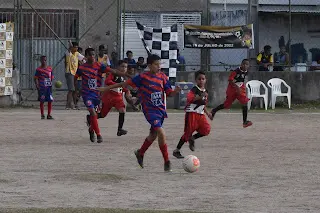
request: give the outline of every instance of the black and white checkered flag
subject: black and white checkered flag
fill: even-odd
[[[175,84],[176,78],[177,57],[178,57],[177,53],[178,45],[177,47],[178,39],[178,31],[177,24],[172,25],[171,27],[157,28],[152,28],[144,26],[137,22],[136,22],[138,30],[139,35],[146,50],[148,54],[155,54],[161,57],[161,68],[164,73],[168,76],[171,83],[173,85]]]

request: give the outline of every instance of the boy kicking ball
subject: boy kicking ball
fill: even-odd
[[[243,121],[243,127],[245,128],[250,126],[253,124],[251,121],[247,120],[248,109],[247,104],[249,100],[246,95],[246,88],[244,82],[246,77],[248,73],[249,64],[249,60],[245,58],[242,62],[240,67],[233,71],[231,73],[228,80],[229,80],[229,84],[226,93],[227,96],[225,102],[222,104],[213,109],[212,110],[212,119],[219,110],[225,109],[229,109],[234,101],[237,99],[242,105]]]
[[[207,136],[210,132],[210,125],[206,118],[206,114],[212,120],[212,114],[206,110],[206,106],[208,102],[208,95],[205,88],[206,80],[205,73],[201,71],[197,71],[195,74],[196,85],[190,91],[187,96],[187,105],[185,109],[186,114],[185,115],[185,124],[184,133],[179,142],[176,149],[173,151],[173,155],[177,158],[185,158],[181,155],[180,150],[185,143],[189,140],[189,147],[191,151],[195,151],[195,140],[202,137]],[[196,130],[196,134],[192,135]]]
[[[159,147],[162,153],[164,161],[164,171],[171,171],[171,165],[168,154],[165,132],[162,126],[164,120],[167,116],[166,110],[164,102],[164,91],[168,97],[172,97],[179,93],[181,89],[177,86],[173,91],[167,77],[162,71],[161,73],[160,62],[161,58],[157,55],[152,55],[148,56],[147,63],[150,71],[142,73],[125,82],[120,83],[109,86],[105,88],[100,88],[99,91],[107,91],[111,89],[122,87],[123,88],[129,85],[138,88],[139,93],[143,112],[147,121],[151,125],[150,132],[143,144],[140,148],[134,152],[136,156],[139,165],[142,169],[144,167],[143,163],[144,155],[147,150],[156,139],[158,136],[158,141]]]

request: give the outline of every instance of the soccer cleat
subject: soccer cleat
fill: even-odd
[[[179,159],[181,159],[185,157],[181,155],[180,150],[177,149],[173,151],[173,156]]]
[[[188,142],[189,142],[189,147],[191,151],[195,151],[195,139],[192,137],[191,137]]]
[[[171,163],[172,162],[169,161],[165,162],[164,167],[164,171],[167,172],[171,172],[172,171],[171,167]]]
[[[90,115],[86,115],[86,123],[88,127],[90,127],[90,123],[91,123],[90,119]]]
[[[251,121],[247,121],[243,123],[243,128],[245,128],[251,126],[252,126],[253,123]]]
[[[89,129],[88,131],[89,133],[90,140],[91,142],[95,142],[95,136],[94,131]]]
[[[47,115],[47,119],[50,120],[54,120],[54,119],[51,115]]]
[[[45,115],[41,115],[41,119],[45,119]]]
[[[127,133],[127,131],[122,129],[119,129],[117,133],[117,137],[118,136],[126,135]]]
[[[101,135],[97,135],[97,143],[102,143],[103,141],[102,136]]]
[[[140,150],[139,149],[134,152],[136,156],[138,164],[139,164],[141,168],[144,168],[143,163],[143,157],[140,153]]]

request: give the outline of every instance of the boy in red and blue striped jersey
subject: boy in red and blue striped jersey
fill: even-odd
[[[149,135],[148,135],[140,149],[136,150],[135,153],[139,165],[143,168],[143,161],[144,155],[146,151],[156,139],[158,136],[159,147],[162,153],[164,160],[164,171],[171,171],[171,164],[169,160],[165,134],[164,130],[162,126],[164,120],[167,116],[166,110],[164,102],[164,92],[167,96],[172,97],[179,93],[181,89],[177,86],[173,91],[167,76],[162,72],[161,73],[160,62],[161,58],[157,55],[150,55],[147,60],[147,63],[150,71],[142,73],[125,82],[120,83],[109,86],[105,88],[100,88],[99,91],[107,91],[114,88],[132,86],[138,88],[139,95],[142,107],[142,110],[146,119],[151,126]]]
[[[95,133],[97,136],[97,142],[99,143],[103,142],[103,141],[98,124],[98,117],[95,109],[100,103],[100,92],[96,89],[101,86],[102,78],[102,74],[110,72],[120,76],[125,76],[126,74],[110,68],[105,65],[95,61],[95,51],[92,47],[85,50],[85,55],[87,59],[87,62],[79,67],[76,73],[75,78],[75,85],[77,77],[82,77],[82,88],[81,95],[82,93],[82,98],[90,114],[86,117],[89,124],[89,133],[91,142],[95,142]]]
[[[49,66],[47,66],[47,57],[45,56],[40,56],[41,66],[37,68],[35,74],[34,79],[36,87],[38,91],[38,99],[40,102],[41,119],[45,119],[44,110],[44,102],[48,102],[48,110],[47,119],[54,119],[51,115],[52,107],[53,96],[52,95],[52,79],[53,81],[52,68]]]

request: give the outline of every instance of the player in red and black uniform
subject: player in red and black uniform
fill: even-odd
[[[114,107],[116,108],[119,113],[118,127],[117,136],[126,135],[127,131],[123,129],[123,126],[125,117],[126,107],[123,98],[123,94],[124,92],[126,96],[126,100],[130,100],[131,98],[130,92],[129,90],[125,88],[119,87],[120,88],[115,88],[103,93],[102,100],[102,108],[100,113],[99,114],[99,118],[103,118],[106,117],[110,110]],[[112,74],[109,74],[106,80],[105,81],[105,85],[108,86],[123,82],[125,81],[123,77]],[[127,72],[128,64],[127,62],[123,60],[119,60],[117,69],[121,72],[125,73]]]
[[[249,100],[246,95],[246,89],[244,81],[248,73],[249,64],[249,60],[245,58],[242,62],[240,67],[233,71],[231,73],[228,80],[229,80],[229,84],[226,93],[227,96],[225,102],[212,110],[212,113],[211,111],[213,118],[217,111],[218,111],[222,109],[229,109],[234,101],[237,99],[242,105],[243,121],[243,127],[245,128],[250,126],[253,124],[252,122],[247,120],[248,109],[247,104]]]
[[[52,68],[49,66],[47,66],[47,60],[46,56],[41,56],[40,60],[41,62],[41,66],[36,69],[36,72],[34,77],[35,81],[35,84],[38,91],[38,99],[40,102],[41,119],[45,119],[44,110],[44,102],[48,102],[48,110],[47,119],[54,119],[51,115],[53,97],[52,94],[52,79],[53,81]]]
[[[208,95],[205,88],[206,80],[205,73],[201,71],[197,71],[195,74],[196,85],[190,91],[187,96],[187,104],[185,108],[185,122],[184,133],[179,142],[176,149],[173,152],[173,156],[180,158],[185,158],[181,155],[180,150],[184,143],[189,142],[189,147],[192,152],[195,148],[194,144],[196,139],[206,136],[210,133],[210,125],[206,118],[206,114],[212,120],[212,114],[206,110],[206,106],[208,102]],[[196,130],[196,134],[192,135]]]
[[[87,59],[87,62],[79,67],[76,73],[75,78],[75,84],[77,84],[77,80],[80,76],[82,79],[82,90],[81,92],[83,101],[87,108],[90,114],[86,117],[89,124],[89,133],[91,142],[95,142],[95,137],[94,132],[97,136],[97,142],[100,143],[103,141],[98,124],[98,117],[95,109],[100,103],[100,92],[96,89],[101,86],[102,78],[102,74],[111,72],[120,76],[124,76],[125,74],[118,71],[110,68],[103,64],[99,63],[95,61],[95,51],[92,47],[85,50],[85,55]]]

